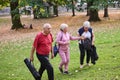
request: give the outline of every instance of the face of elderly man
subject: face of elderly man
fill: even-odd
[[[43,28],[44,32],[46,35],[50,33],[51,31],[51,25],[49,24],[45,24]]]

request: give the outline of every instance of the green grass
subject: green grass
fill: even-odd
[[[70,57],[69,72],[72,73],[68,75],[64,75],[60,73],[58,69],[58,65],[60,61],[59,55],[52,60],[50,59],[51,62],[54,68],[55,80],[120,80],[120,29],[118,28],[116,28],[113,30],[108,29],[103,31],[97,32],[97,31],[95,32],[96,38],[96,44],[97,50],[99,57],[99,61],[98,59],[97,64],[92,66],[88,67],[87,66],[82,69],[79,69],[80,64],[79,63],[79,55],[80,57],[78,46],[78,42],[76,41],[71,41],[70,50]],[[23,61],[27,56],[29,59],[31,47],[33,40],[34,39],[24,39],[24,40],[9,42],[0,42],[0,80],[34,80],[34,79],[24,63]],[[38,70],[39,67],[39,62],[36,57],[36,55],[34,55],[35,61],[34,59],[34,64]],[[47,77],[47,73],[45,70],[45,73],[43,75],[42,80],[48,80]]]

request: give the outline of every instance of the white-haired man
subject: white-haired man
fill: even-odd
[[[34,60],[33,55],[34,55],[34,51],[36,50],[36,54],[38,59],[39,60],[41,65],[39,71],[40,76],[40,80],[41,80],[42,75],[45,70],[47,70],[48,76],[48,80],[54,80],[54,73],[53,68],[51,64],[51,62],[50,64],[48,57],[49,59],[49,54],[51,50],[51,58],[55,57],[54,56],[54,54],[52,52],[52,44],[53,40],[52,35],[50,32],[51,32],[51,25],[49,23],[45,23],[43,26],[43,31],[37,34],[37,35],[34,41],[31,52],[30,59],[32,62]]]
[[[92,41],[92,45],[94,45],[94,36],[92,28],[90,26],[90,22],[89,21],[85,21],[83,24],[83,25],[78,31],[78,35],[80,36],[84,36],[82,37],[87,38],[91,40]],[[83,68],[84,65],[83,64],[85,55],[85,51],[87,55],[86,60],[86,62],[89,67],[90,64],[89,63],[91,55],[90,56],[91,52],[90,50],[86,50],[84,47],[83,42],[84,44],[84,40],[79,40],[79,44],[80,56],[80,68]]]

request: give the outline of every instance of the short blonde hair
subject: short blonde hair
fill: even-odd
[[[68,25],[64,23],[63,22],[60,26],[60,30],[63,30],[68,27]]]
[[[90,22],[89,21],[85,21],[83,24],[84,27],[88,27],[89,29],[90,25]]]
[[[45,23],[43,26],[43,28],[51,28],[51,25],[49,23]]]

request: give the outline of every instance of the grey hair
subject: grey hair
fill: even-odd
[[[88,27],[89,29],[90,25],[90,22],[89,21],[85,21],[83,24],[84,27]]]
[[[45,23],[43,26],[43,28],[51,28],[51,25],[49,23]]]
[[[64,30],[67,26],[68,28],[68,25],[64,23],[63,22],[60,26],[60,30]]]

